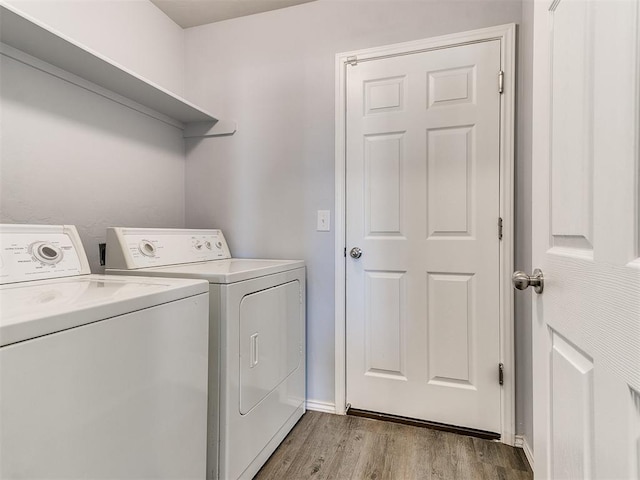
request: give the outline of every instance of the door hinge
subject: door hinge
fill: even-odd
[[[503,219],[500,217],[499,216],[498,223],[498,236],[499,240],[502,240],[503,236]]]
[[[498,90],[499,94],[503,94],[504,88],[504,73],[501,69],[498,74]]]
[[[504,384],[504,365],[503,363],[499,363],[498,370],[499,376],[498,374],[499,380],[499,384],[502,385]]]
[[[357,66],[358,61],[356,56],[349,56],[351,57],[347,57],[346,62],[349,65],[353,66]]]

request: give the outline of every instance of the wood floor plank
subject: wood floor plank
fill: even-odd
[[[437,431],[415,427],[408,434],[412,440],[410,450],[404,455],[407,459],[408,467],[406,471],[406,479],[431,479],[434,460],[436,457],[436,448],[434,448],[437,443],[436,439]]]
[[[355,479],[380,479],[384,478],[383,473],[385,464],[387,444],[387,436],[383,434],[372,434],[370,433],[366,435],[361,454],[358,459],[358,461],[353,468],[353,472],[350,478]]]
[[[300,450],[305,444],[310,436],[314,431],[318,423],[323,417],[316,412],[307,412],[296,425],[278,448],[272,455],[269,460],[263,467],[256,478],[260,478],[265,480],[270,479],[276,480],[286,478],[285,473],[288,469]]]
[[[341,437],[347,433],[345,426],[345,422],[336,415],[321,415],[318,421],[314,427],[313,433],[301,447],[289,466],[283,473],[279,480],[286,478],[296,479],[311,478],[322,478],[327,464],[327,460],[331,460],[336,451],[334,446],[339,443]]]
[[[337,447],[337,451],[331,462],[330,462],[326,471],[326,479],[351,478],[353,473],[353,467],[358,461],[363,449],[363,444],[365,440],[366,433],[361,430],[351,430],[349,433]]]
[[[257,480],[532,480],[532,475],[525,457],[520,450],[497,442],[475,438],[424,428],[353,416],[341,416],[308,411],[256,476]]]

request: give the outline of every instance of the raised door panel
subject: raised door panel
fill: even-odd
[[[365,309],[366,375],[383,376],[406,380],[405,361],[406,345],[406,309],[405,272],[379,272],[367,271],[366,275],[365,298]]]
[[[428,72],[428,107],[450,106],[454,104],[469,103],[474,103],[475,87],[475,76],[476,70],[474,66],[441,70]]]
[[[428,185],[427,192],[428,214],[428,236],[449,236],[463,237],[472,235],[471,223],[473,218],[472,205],[474,197],[472,177],[473,159],[473,125],[427,130],[427,145],[428,165],[427,169]]]
[[[404,181],[404,150],[403,133],[391,134],[369,135],[364,137],[365,143],[364,152],[365,186],[365,230],[368,236],[401,236],[402,232]]]
[[[427,320],[428,328],[428,380],[429,384],[458,388],[475,388],[475,355],[476,343],[475,332],[474,276],[466,274],[451,274],[429,273],[427,302],[429,307]]]
[[[551,417],[552,467],[552,479],[590,479],[593,474],[594,437],[593,418],[593,361],[582,352],[555,332],[552,332],[552,352],[551,356],[552,382],[552,411],[557,413]]]
[[[367,80],[364,84],[364,115],[368,115],[393,112],[402,110],[405,103],[405,76],[400,76],[389,78]]]
[[[551,198],[552,202],[551,229],[554,246],[571,249],[575,254],[591,256],[593,248],[593,190],[592,125],[591,119],[592,103],[591,79],[592,61],[592,51],[586,34],[590,26],[590,14],[586,2],[569,1],[556,11],[553,18],[554,32],[552,39],[552,88],[554,93],[551,115],[552,128],[551,139]]]

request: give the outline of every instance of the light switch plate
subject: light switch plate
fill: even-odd
[[[317,231],[330,231],[330,210],[317,210]]]

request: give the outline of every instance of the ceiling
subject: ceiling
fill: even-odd
[[[288,7],[309,2],[315,0],[150,0],[176,23],[182,27],[186,28],[244,16]]]

